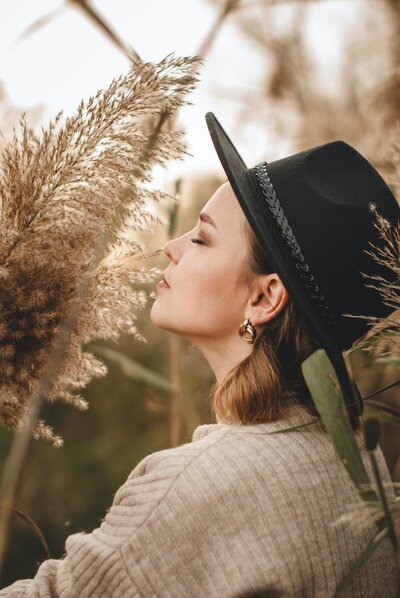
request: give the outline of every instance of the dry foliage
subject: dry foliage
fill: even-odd
[[[381,501],[358,501],[347,506],[346,512],[339,516],[331,525],[334,527],[342,525],[351,525],[355,532],[362,533],[366,527],[380,523],[385,516]],[[382,482],[384,489],[391,492],[385,492],[387,499],[389,496],[389,507],[392,515],[396,533],[400,533],[400,495],[393,498],[391,493],[393,488],[396,494],[400,489],[400,484],[392,482]],[[366,485],[364,489],[377,491],[376,485]]]
[[[7,427],[15,429],[22,425],[29,408],[29,399],[37,390],[55,343],[62,330],[69,312],[79,300],[79,307],[66,352],[54,377],[48,399],[61,399],[81,409],[86,408],[86,402],[75,392],[92,378],[107,373],[104,364],[81,347],[94,338],[116,339],[120,332],[128,332],[143,340],[135,325],[135,312],[145,304],[146,294],[131,285],[154,279],[158,270],[142,266],[143,245],[132,240],[132,232],[157,219],[148,212],[149,203],[163,199],[167,194],[150,188],[152,168],[183,156],[185,150],[182,131],[167,125],[180,106],[189,103],[184,97],[195,87],[197,79],[196,67],[201,63],[198,57],[180,58],[170,55],[158,63],[139,63],[87,101],[80,103],[76,115],[61,122],[61,111],[37,137],[22,116],[19,128],[2,152],[0,176],[0,313],[0,419]],[[52,430],[39,421],[35,435],[52,437]],[[82,277],[87,279],[84,296],[78,296]],[[158,122],[157,135],[153,129]]]
[[[379,247],[370,243],[371,249],[366,251],[375,261],[395,274],[395,280],[390,280],[380,275],[375,276],[363,274],[367,287],[372,288],[378,291],[384,304],[393,309],[394,314],[385,318],[373,316],[353,315],[348,316],[365,319],[372,331],[353,344],[351,351],[361,349],[368,352],[372,352],[383,357],[391,354],[400,348],[400,321],[399,317],[400,303],[400,220],[397,225],[393,225],[376,210],[375,210],[373,223],[384,243]]]

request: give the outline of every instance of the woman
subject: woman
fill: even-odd
[[[390,190],[370,164],[344,142],[334,142],[248,170],[213,114],[206,116],[211,136],[228,179],[207,202],[194,229],[167,243],[164,251],[171,261],[157,287],[158,296],[150,312],[154,324],[189,340],[200,348],[215,374],[214,405],[217,423],[197,427],[192,442],[151,454],[140,462],[116,494],[113,505],[100,527],[89,534],[74,534],[67,539],[65,559],[44,561],[34,579],[20,581],[0,592],[0,596],[99,596],[192,597],[297,596],[326,598],[332,595],[376,531],[372,523],[359,530],[347,524],[333,524],[359,497],[318,417],[301,374],[301,362],[318,347],[323,346],[334,363],[347,400],[350,404],[349,383],[341,352],[365,331],[365,319],[347,318],[342,314],[385,316],[389,312],[372,289],[364,286],[360,271],[372,274],[383,270],[364,251],[369,241],[380,242],[372,223],[374,209],[396,224],[400,210]],[[398,596],[399,582],[392,546],[386,537],[345,592],[345,596]],[[359,447],[363,447],[359,426],[360,403],[347,406]],[[376,455],[384,482],[391,481],[380,449]],[[276,432],[312,421],[311,425],[280,434]],[[364,463],[372,479],[369,461],[363,448]]]

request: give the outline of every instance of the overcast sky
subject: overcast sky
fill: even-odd
[[[65,4],[59,0],[15,0],[7,2],[0,2],[0,76],[11,102],[22,108],[43,105],[45,122],[62,108],[66,115],[74,112],[79,102],[109,84],[111,80],[128,70],[129,62],[119,50],[77,10],[68,6],[46,26],[18,44],[13,44],[19,35],[38,18]],[[229,18],[225,23],[216,42],[207,58],[199,86],[191,98],[194,104],[182,112],[181,121],[188,132],[189,148],[194,157],[177,166],[178,170],[220,169],[204,121],[204,114],[209,110],[214,112],[237,143],[247,163],[251,165],[260,158],[260,153],[268,151],[274,159],[290,150],[283,140],[270,149],[271,140],[255,127],[244,135],[237,120],[238,102],[233,97],[229,100],[229,90],[260,90],[260,76],[265,72],[265,62],[234,25],[235,18]],[[181,55],[194,54],[217,15],[217,8],[206,0],[98,0],[94,4],[118,33],[146,60],[159,61],[171,52]],[[325,0],[315,4],[307,22],[308,34],[307,39],[317,58],[325,62],[327,72],[332,74],[341,52],[341,41],[356,19],[360,0]],[[281,9],[282,23],[290,7]],[[228,90],[228,97],[221,97],[222,90]]]

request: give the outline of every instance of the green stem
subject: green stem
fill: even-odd
[[[392,515],[388,504],[386,495],[383,486],[378,466],[375,455],[373,451],[368,451],[372,466],[374,475],[378,490],[378,493],[381,501],[385,516],[388,529],[389,536],[393,546],[395,552],[397,565],[400,571],[400,552],[399,545],[393,523]]]
[[[375,396],[400,384],[400,379],[397,379],[397,380],[373,392],[362,399],[364,401],[373,397],[374,396]]]

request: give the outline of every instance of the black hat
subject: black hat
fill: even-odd
[[[351,397],[348,376],[342,353],[369,329],[365,319],[345,317],[344,314],[386,317],[394,310],[384,304],[378,291],[367,286],[362,274],[382,276],[390,282],[394,280],[394,273],[376,262],[365,250],[371,251],[370,243],[381,247],[382,239],[373,223],[375,210],[395,226],[399,224],[400,208],[390,189],[374,167],[353,147],[342,141],[333,141],[269,163],[263,162],[252,168],[248,168],[213,113],[209,112],[205,117],[213,143],[228,179],[248,221],[297,307],[304,317],[315,337],[328,354],[342,383],[346,401]],[[362,403],[357,406],[358,413],[362,413]]]

